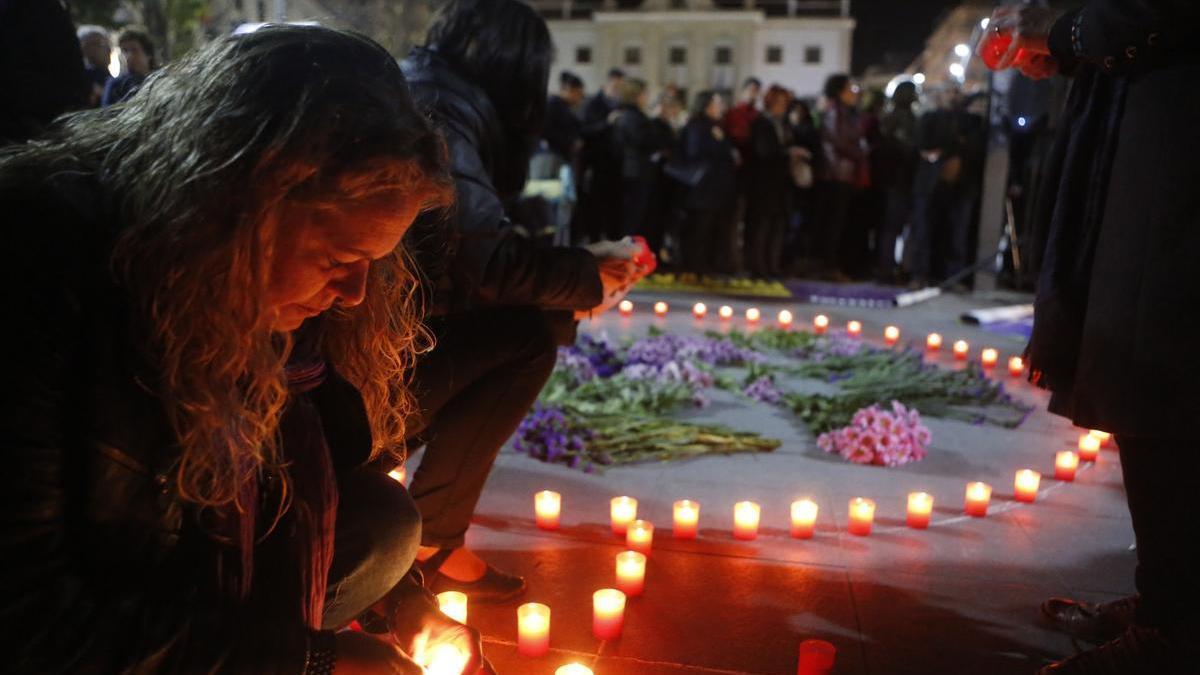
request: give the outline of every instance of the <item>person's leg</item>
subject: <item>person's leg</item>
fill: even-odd
[[[824,261],[830,270],[836,273],[843,270],[843,263],[841,257],[843,240],[846,230],[853,187],[848,184],[835,181],[829,183],[827,220],[824,224],[824,246],[823,251]]]
[[[895,252],[896,240],[902,230],[911,208],[911,199],[908,191],[895,187],[887,189],[886,198],[885,217],[877,239],[876,248],[876,270],[878,277],[882,280],[891,280],[896,269]]]
[[[556,345],[547,315],[536,308],[499,308],[440,318],[435,331],[438,337],[437,347],[418,362],[413,387],[421,411],[413,429],[426,444],[425,453],[409,487],[424,520],[422,545],[444,549],[460,548],[486,480],[500,448],[509,439],[548,379],[556,361]]]
[[[765,239],[767,223],[760,204],[751,202],[746,205],[744,222],[745,252],[745,265],[752,277],[760,278],[766,276],[766,271],[764,263],[765,249]]]
[[[403,486],[374,467],[361,467],[350,472],[339,481],[339,496],[333,557],[329,573],[322,626],[327,629],[339,629],[361,615],[394,588],[409,571],[414,561],[420,540],[421,522],[416,506]]]
[[[931,194],[922,193],[914,195],[911,227],[910,234],[905,246],[908,252],[909,272],[913,281],[922,284],[927,283],[931,277],[931,261],[932,231],[930,216]]]
[[[714,212],[709,210],[688,209],[681,233],[683,253],[683,262],[686,269],[695,274],[706,274],[713,270],[711,266],[714,234],[713,229],[715,221]]]

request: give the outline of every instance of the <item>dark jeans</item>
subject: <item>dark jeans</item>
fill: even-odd
[[[747,210],[745,234],[746,246],[746,264],[752,276],[760,278],[775,278],[781,275],[781,265],[785,236],[787,229],[787,215],[782,212],[772,214],[761,211],[749,205]]]
[[[895,250],[896,240],[908,221],[913,208],[913,195],[909,188],[892,187],[887,189],[886,196],[886,214],[876,242],[877,253],[876,260],[878,274],[883,278],[889,278],[896,270]]]
[[[969,261],[969,246],[973,217],[977,201],[977,193],[958,184],[939,183],[932,193],[914,195],[911,235],[912,245],[910,263],[912,276],[919,281],[931,281],[939,270],[942,278],[950,277],[967,268]]]
[[[821,190],[823,197],[821,201],[821,211],[819,240],[821,244],[818,248],[822,263],[830,270],[842,270],[844,266],[842,262],[841,255],[851,213],[851,204],[856,189],[853,184],[833,181],[823,183]]]
[[[416,506],[403,486],[374,467],[363,467],[352,471],[339,482],[339,501],[336,523],[334,554],[329,573],[322,627],[329,629],[341,628],[370,608],[396,587],[409,571],[415,559],[420,540],[421,522]]]
[[[1117,437],[1128,503],[1137,544],[1136,586],[1142,597],[1138,610],[1137,622],[1143,625],[1161,628],[1193,640],[1200,625],[1196,610],[1200,605],[1200,578],[1197,574],[1193,549],[1196,518],[1194,501],[1200,490],[1200,448],[1195,440],[1135,437]]]
[[[735,205],[731,199],[729,203],[715,209],[687,209],[681,233],[683,256],[683,265],[687,271],[699,274],[730,272],[734,266],[733,258],[735,250],[736,226],[734,219]]]
[[[653,184],[649,178],[622,179],[621,202],[621,237],[641,233],[645,225]]]
[[[410,448],[425,443],[424,456],[409,488],[423,519],[422,545],[444,548],[460,548],[490,470],[503,444],[510,438],[545,384],[555,364],[558,349],[548,316],[538,308],[508,307],[473,311],[432,318],[429,323],[437,339],[436,348],[418,358],[412,387],[419,409],[416,418],[409,420]]]

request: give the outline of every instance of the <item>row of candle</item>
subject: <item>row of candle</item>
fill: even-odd
[[[980,354],[981,365],[986,368],[995,368],[999,362],[999,351],[993,348],[984,348]],[[951,346],[955,360],[966,361],[970,354],[970,344],[964,340],[958,340]],[[826,334],[830,326],[830,320],[827,315],[819,314],[813,318],[813,330],[816,335]],[[1008,371],[1014,378],[1024,374],[1025,368],[1024,360],[1018,356],[1012,356],[1008,362]],[[931,352],[939,352],[943,345],[943,336],[938,333],[930,333],[926,338],[926,349]],[[899,328],[890,324],[884,331],[884,342],[890,347],[898,342],[901,334]],[[789,327],[794,323],[794,315],[790,310],[784,309],[778,312],[777,321],[780,326]],[[847,334],[853,337],[862,336],[863,326],[860,321],[852,320],[847,322],[846,329]],[[757,323],[761,318],[761,311],[755,307],[750,307],[745,312],[745,318],[750,323]],[[704,318],[709,310],[703,302],[693,305],[693,315],[698,319]],[[632,314],[634,306],[630,300],[623,300],[619,306],[619,311],[624,317]],[[669,311],[669,306],[666,302],[660,301],[654,304],[654,311],[657,316],[665,316]],[[729,305],[721,306],[718,313],[722,319],[727,320],[732,318],[734,311]]]
[[[610,501],[610,521],[613,534],[624,537],[629,548],[643,555],[650,555],[655,529],[651,522],[637,518],[638,502],[634,497],[618,496]],[[1092,431],[1079,438],[1079,452],[1065,451],[1056,454],[1054,479],[1065,482],[1073,481],[1080,462],[1096,462],[1100,448],[1111,437],[1103,432]],[[673,504],[673,537],[677,539],[693,539],[697,536],[701,504],[691,500],[680,500]],[[742,540],[752,540],[757,537],[761,516],[761,505],[750,500],[734,504],[733,537]],[[803,539],[812,538],[819,509],[816,503],[809,499],[800,499],[791,504],[791,536]],[[549,530],[558,529],[561,510],[561,494],[547,490],[535,494],[535,516],[538,527]],[[986,516],[993,488],[982,481],[967,484],[964,502],[964,513],[978,517]],[[920,529],[928,527],[934,498],[926,492],[913,492],[908,497],[908,526]],[[854,534],[868,534],[874,517],[875,503],[868,499],[856,498],[850,501],[850,518],[849,531]],[[1014,496],[1017,501],[1030,503],[1035,502],[1042,475],[1028,468],[1016,472],[1014,479]]]

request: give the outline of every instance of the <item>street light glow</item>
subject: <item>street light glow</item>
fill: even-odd
[[[958,63],[951,63],[949,69],[951,75],[960,80],[964,78],[965,74],[965,69],[962,64]]]
[[[926,78],[925,74],[922,72],[916,72],[912,77],[912,82],[918,85],[921,85],[925,82]]]
[[[970,55],[971,51],[969,46],[964,43],[959,43],[954,47],[954,51],[957,56],[961,58],[964,58]]]
[[[981,29],[985,29],[986,30],[990,22],[990,18],[986,17],[980,21],[980,25]]]

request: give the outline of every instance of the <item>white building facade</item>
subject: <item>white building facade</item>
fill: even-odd
[[[781,12],[762,1],[716,5],[712,0],[647,0],[625,3],[604,2],[596,10],[581,12],[572,0],[541,0],[534,3],[548,20],[557,51],[550,86],[556,89],[559,73],[566,69],[582,77],[589,92],[600,87],[609,68],[618,67],[630,75],[646,80],[654,91],[671,84],[690,94],[707,89],[734,91],[746,77],[756,76],[766,85],[777,83],[804,97],[816,97],[830,74],[849,71],[854,20],[848,16],[849,2],[784,0]]]

